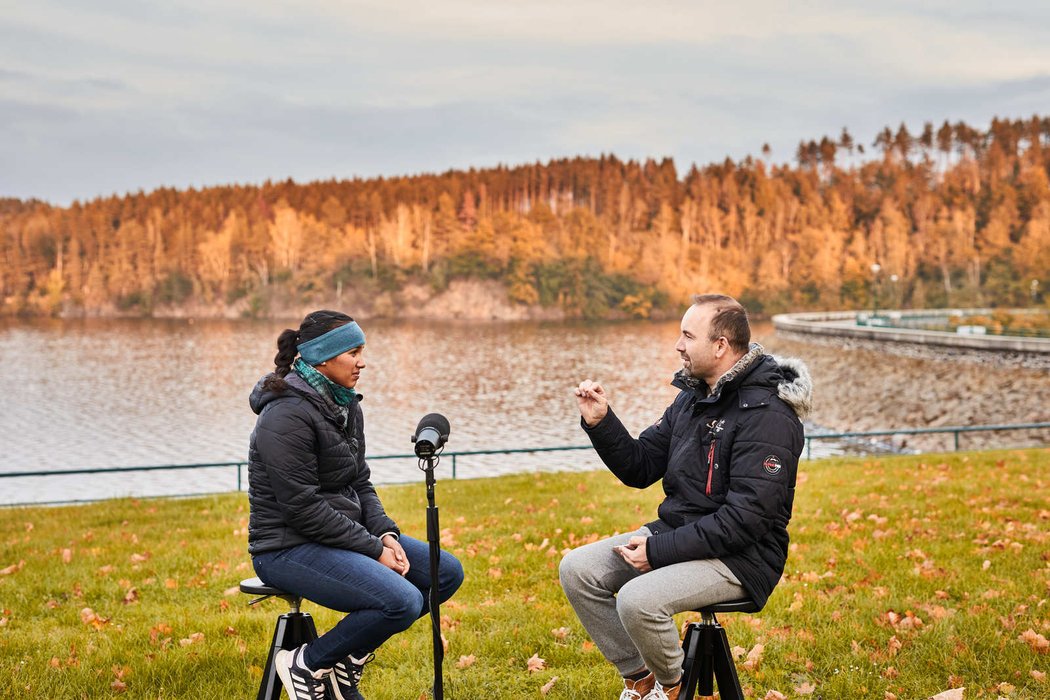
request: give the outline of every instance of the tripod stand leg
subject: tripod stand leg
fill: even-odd
[[[427,533],[429,548],[430,585],[429,602],[433,639],[434,673],[433,700],[443,700],[443,688],[442,667],[444,655],[443,643],[441,638],[439,585],[440,541],[439,512],[435,505],[433,463],[429,458],[426,478],[428,501],[427,518]]]
[[[744,700],[744,696],[731,654],[726,631],[719,624],[712,634],[714,645],[713,653],[714,671],[721,700]]]
[[[685,654],[685,658],[683,666],[682,687],[682,693],[679,697],[683,700],[691,700],[695,697],[699,673],[699,661],[698,657],[699,651],[700,633],[695,624],[689,624],[687,629],[683,647]]]

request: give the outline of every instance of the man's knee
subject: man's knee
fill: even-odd
[[[590,568],[585,565],[579,549],[574,549],[567,553],[562,559],[559,565],[559,576],[563,589],[574,589],[581,579],[582,574]]]
[[[655,603],[653,591],[650,586],[646,586],[642,576],[629,582],[621,588],[617,595],[616,602],[616,607],[618,615],[625,628],[630,629],[632,625],[644,619],[651,619],[659,614],[659,606]]]

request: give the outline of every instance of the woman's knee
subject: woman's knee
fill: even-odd
[[[442,552],[441,556],[439,574],[439,589],[445,600],[456,592],[460,587],[464,580],[464,571],[462,565],[457,558],[446,552]]]
[[[392,622],[401,624],[403,629],[407,629],[414,621],[420,617],[424,604],[423,594],[413,586],[407,585],[388,592],[383,601],[381,609],[383,616]]]

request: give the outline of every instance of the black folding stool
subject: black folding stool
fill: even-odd
[[[292,650],[318,638],[311,614],[300,611],[301,597],[281,590],[263,583],[259,577],[240,581],[240,591],[247,594],[261,596],[248,603],[254,605],[270,597],[281,598],[289,604],[290,610],[278,617],[258,693],[257,700],[279,700],[283,687],[276,670],[275,657],[280,649]]]
[[[714,683],[716,679],[721,700],[745,700],[724,628],[717,622],[716,613],[740,612],[758,612],[758,607],[750,598],[713,604],[697,610],[702,616],[701,621],[688,624],[683,646],[685,654],[680,700],[693,700],[694,696],[708,697],[714,695]]]

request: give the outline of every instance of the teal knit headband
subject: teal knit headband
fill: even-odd
[[[318,337],[298,345],[297,350],[304,361],[310,365],[315,366],[353,348],[364,345],[365,341],[365,335],[357,323],[352,321],[328,332]]]

